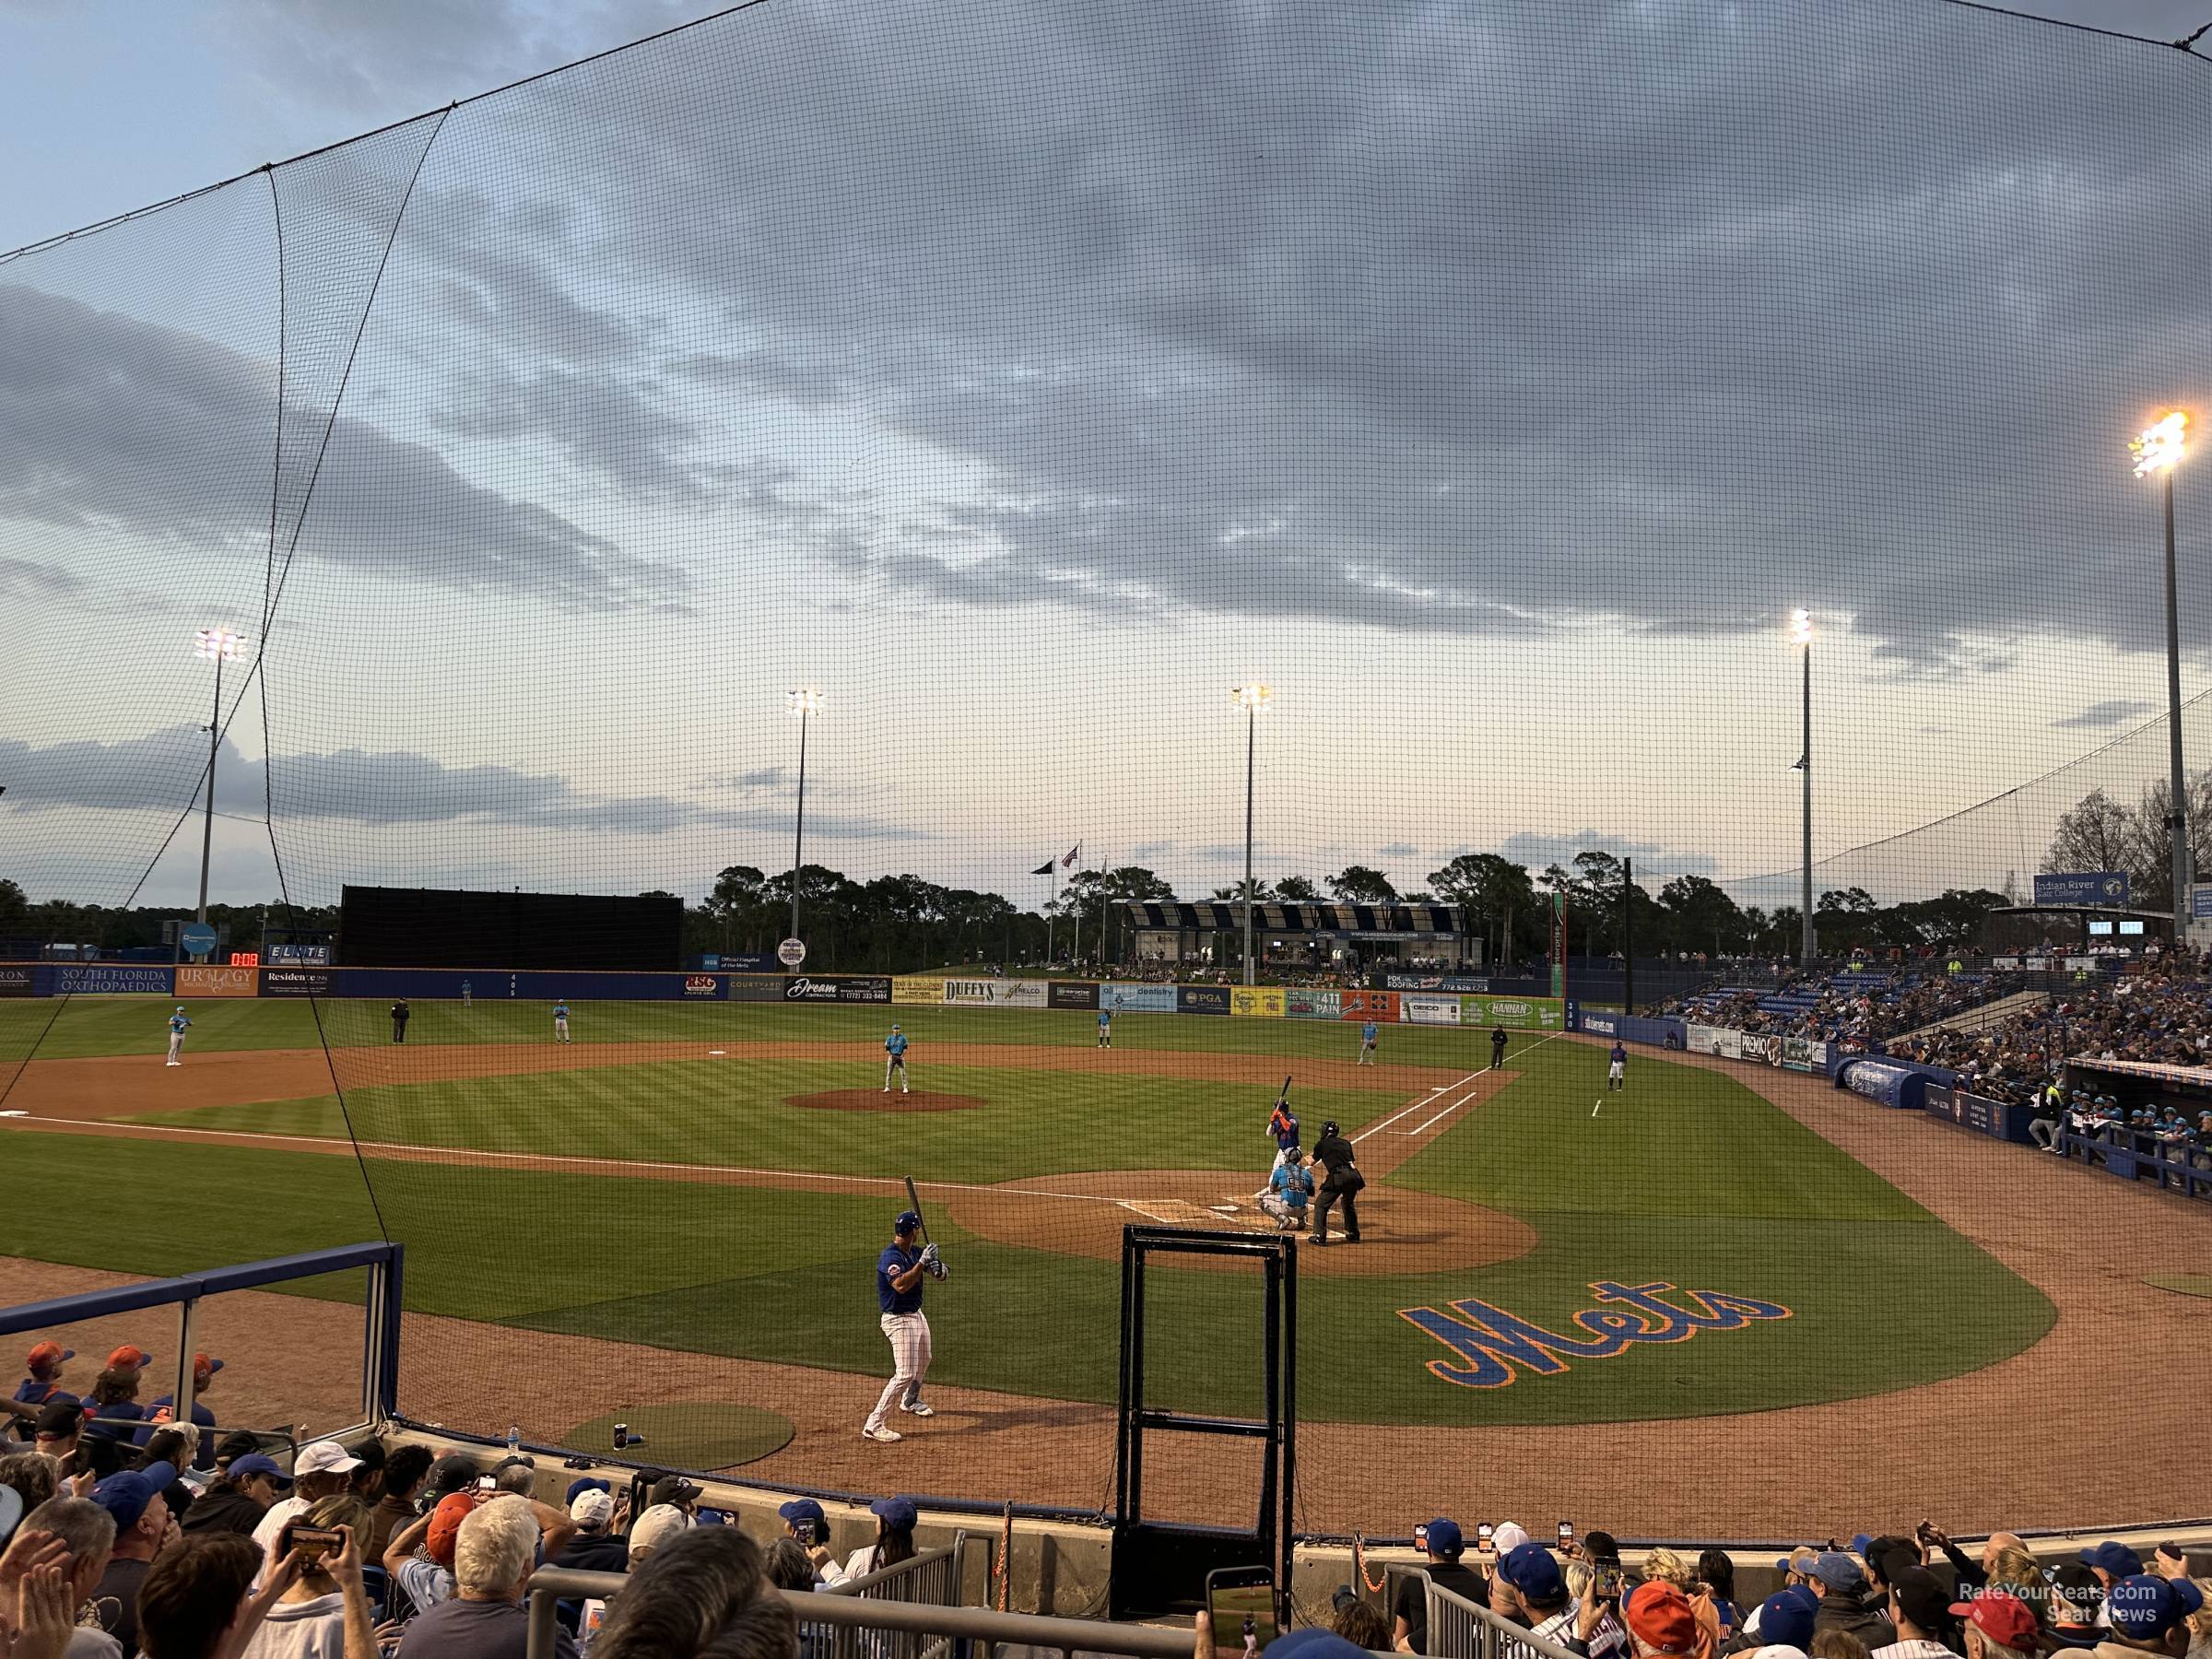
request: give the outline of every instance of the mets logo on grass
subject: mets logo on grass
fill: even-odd
[[[1455,1358],[1430,1359],[1427,1369],[1442,1381],[1468,1388],[1497,1388],[1512,1384],[1522,1371],[1544,1377],[1570,1371],[1571,1361],[1616,1358],[1635,1345],[1680,1343],[1701,1334],[1737,1331],[1754,1321],[1788,1319],[1794,1311],[1778,1303],[1710,1291],[1683,1289],[1665,1280],[1631,1286],[1602,1280],[1588,1287],[1596,1300],[1608,1306],[1575,1312],[1569,1320],[1576,1334],[1559,1334],[1475,1297],[1451,1301],[1444,1312],[1426,1307],[1397,1310],[1398,1316],[1449,1347]],[[1689,1306],[1680,1308],[1662,1299],[1671,1293]]]

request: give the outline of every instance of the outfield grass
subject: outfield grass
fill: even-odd
[[[1392,1180],[1516,1213],[1540,1235],[1530,1254],[1479,1269],[1361,1279],[1308,1277],[1301,1290],[1300,1413],[1312,1418],[1416,1423],[1549,1423],[1732,1412],[1873,1394],[1982,1368],[2035,1341],[2053,1317],[2043,1296],[1863,1167],[1724,1074],[1639,1055],[1629,1089],[1592,1118],[1604,1062],[1590,1047],[1516,1037],[1518,1079],[1429,1145]],[[871,1271],[888,1227],[889,1194],[747,1188],[368,1160],[366,1168],[326,1155],[22,1134],[3,1143],[16,1190],[66,1194],[96,1162],[104,1185],[159,1194],[127,1229],[85,1206],[11,1206],[0,1218],[0,1252],[127,1271],[167,1272],[378,1236],[379,1220],[407,1245],[410,1307],[526,1327],[877,1373],[885,1364]],[[1084,1070],[1093,1027],[1082,1014],[900,1008],[924,1068],[930,1039],[1057,1041],[1072,1050],[1063,1073],[957,1066],[924,1072],[925,1087],[978,1095],[984,1110],[939,1115],[792,1112],[782,1097],[879,1078],[879,1065],[841,1060],[678,1062],[356,1090],[347,1099],[362,1138],[985,1182],[1087,1167],[1265,1168],[1266,1150],[1252,1090]],[[1118,1265],[967,1238],[947,1218],[932,1225],[956,1269],[929,1297],[939,1379],[1040,1395],[1107,1400],[1116,1375]],[[1450,1352],[1398,1313],[1472,1297],[1562,1333],[1603,1280],[1653,1282],[1779,1302],[1794,1316],[1628,1351],[1481,1392],[1441,1382],[1424,1368]],[[1257,1350],[1252,1294],[1216,1274],[1164,1271],[1152,1277],[1149,1374],[1164,1403],[1220,1412],[1254,1409],[1257,1382],[1222,1356]],[[619,1023],[641,1037],[666,1038],[670,1021],[720,1020],[721,1034],[853,1042],[881,1032],[887,1011],[752,1006],[579,1010],[579,1040]],[[1130,1016],[1117,1021],[1116,1045],[1344,1053],[1349,1030],[1300,1022]],[[190,1112],[198,1126],[332,1134],[335,1102],[301,1100]],[[218,1007],[194,1039],[289,1047],[295,1004]],[[70,1040],[84,1053],[144,1022],[146,1004],[71,1004]],[[1405,1030],[1387,1051],[1394,1060],[1464,1065],[1480,1033]],[[484,1041],[522,1034],[517,1008],[477,1004]],[[1359,1092],[1337,1115],[1376,1116],[1388,1098]],[[1301,1099],[1310,1116],[1335,1108],[1316,1092]]]

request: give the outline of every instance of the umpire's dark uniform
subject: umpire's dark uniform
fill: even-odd
[[[1365,1185],[1364,1178],[1354,1165],[1354,1147],[1340,1135],[1337,1124],[1332,1120],[1324,1125],[1322,1136],[1314,1147],[1313,1159],[1324,1169],[1316,1195],[1314,1230],[1307,1241],[1318,1245],[1326,1245],[1330,1210],[1339,1200],[1343,1205],[1343,1228],[1347,1243],[1362,1241],[1357,1206],[1357,1193]]]
[[[408,1004],[403,999],[394,1003],[390,1010],[393,1028],[393,1042],[405,1043],[406,1030],[410,1015]]]
[[[1491,1034],[1492,1056],[1491,1068],[1496,1069],[1501,1066],[1508,1041],[1508,1034],[1502,1026],[1494,1029]]]

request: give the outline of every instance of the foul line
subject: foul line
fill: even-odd
[[[1484,1072],[1477,1071],[1430,1091],[1427,1095],[1409,1103],[1390,1116],[1366,1127],[1349,1139],[1355,1144],[1380,1132],[1406,1116],[1429,1105],[1438,1095],[1462,1087],[1484,1076]]]

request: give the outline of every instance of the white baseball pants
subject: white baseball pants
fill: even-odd
[[[179,1061],[185,1033],[173,1031],[169,1035],[168,1059],[172,1062]]]
[[[931,1333],[925,1315],[919,1313],[883,1313],[879,1323],[891,1347],[894,1359],[894,1372],[865,1425],[869,1430],[884,1428],[888,1415],[895,1406],[916,1398],[932,1359]]]
[[[894,1069],[898,1074],[901,1089],[910,1087],[906,1065],[902,1056],[893,1055],[887,1057],[884,1086],[887,1092],[890,1085]]]
[[[558,1041],[569,1041],[569,1021],[565,1018],[558,1018],[554,1021]]]

